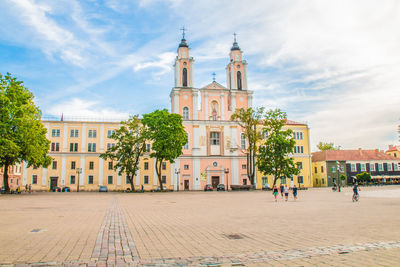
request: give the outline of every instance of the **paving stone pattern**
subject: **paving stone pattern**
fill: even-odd
[[[400,266],[400,212],[400,198],[384,198],[363,196],[362,192],[371,191],[397,190],[400,196],[400,187],[386,188],[362,188],[360,202],[352,203],[350,194],[352,189],[344,189],[343,193],[335,193],[328,189],[312,189],[305,192],[300,191],[299,200],[286,202],[280,198],[275,202],[270,192],[196,192],[138,194],[96,193],[35,193],[30,195],[8,196],[0,195],[0,266]]]

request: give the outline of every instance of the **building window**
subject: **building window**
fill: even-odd
[[[324,173],[324,168],[325,167],[321,166],[321,173]]]
[[[52,164],[52,169],[56,170],[57,168],[57,161],[53,161]]]
[[[360,166],[361,171],[365,172],[366,170],[366,164],[365,163],[361,163]]]
[[[332,172],[336,172],[336,166],[332,166]]]
[[[183,109],[182,116],[184,120],[189,120],[189,109],[188,107],[184,107]]]
[[[144,162],[144,170],[148,170],[149,168],[149,163],[148,162]]]
[[[150,144],[146,144],[146,148],[145,151],[150,152],[151,148],[151,145]]]
[[[94,168],[94,163],[95,162],[91,161],[89,163],[89,170],[93,170]]]
[[[399,169],[400,163],[394,163],[394,171],[398,171]]]
[[[75,175],[71,175],[70,178],[70,184],[75,184]]]
[[[241,149],[246,149],[246,137],[245,133],[241,133]]]
[[[302,162],[297,162],[297,166],[299,170],[302,170],[303,169],[303,165]]]
[[[322,178],[322,184],[325,184],[325,180],[326,179]]]
[[[145,175],[147,176],[144,176],[144,184],[149,184],[149,176]]]
[[[375,163],[371,163],[369,164],[370,168],[370,171],[375,171]]]
[[[383,164],[382,163],[378,163],[378,171],[383,171]]]
[[[220,137],[219,132],[211,132],[210,135],[210,141],[211,145],[219,145],[220,143]]]
[[[183,147],[183,149],[189,149],[189,136],[187,132],[186,131],[186,136],[187,142]]]
[[[113,184],[113,176],[108,176],[108,184]]]
[[[262,184],[264,185],[268,183],[268,177],[262,177]]]
[[[184,170],[189,170],[189,165],[184,165]]]
[[[97,130],[93,129],[92,130],[88,130],[88,137],[91,138],[96,138],[97,136]]]
[[[166,184],[166,177],[164,174],[161,178],[163,179],[161,179],[163,184]]]
[[[238,71],[237,74],[237,88],[238,90],[242,90],[242,75],[240,71]]]
[[[187,77],[187,68],[183,68],[182,75],[182,85],[183,87],[187,87],[187,83],[188,85],[187,80],[188,80]]]
[[[387,163],[387,171],[392,171],[392,163]]]
[[[107,133],[107,137],[110,138],[111,136],[111,135],[115,134],[115,130],[108,130]]]
[[[96,143],[88,143],[88,152],[96,152]]]
[[[78,137],[79,135],[79,130],[77,129],[71,129],[70,132],[70,137]]]
[[[247,165],[246,167],[246,164],[242,164],[242,169],[246,169]]]
[[[74,170],[76,166],[76,165],[75,161],[71,161],[71,169]]]
[[[94,175],[89,175],[88,178],[88,184],[93,184],[94,177],[92,176]]]
[[[70,143],[70,152],[78,152],[78,143]]]
[[[298,184],[302,184],[303,182],[303,176],[299,176],[297,177],[298,181]]]
[[[166,170],[166,162],[163,162],[162,165],[162,170]]]
[[[282,185],[286,184],[286,178],[281,178],[280,181],[281,179],[281,183]]]
[[[317,173],[317,167],[315,167],[315,173]]]
[[[109,150],[117,145],[114,143],[107,143],[107,150]]]
[[[55,142],[51,143],[51,151],[57,151],[57,153],[60,149],[60,144],[58,142]]]
[[[108,162],[108,170],[112,170],[113,168],[113,162]]]
[[[60,129],[52,129],[52,137],[60,137]]]
[[[354,172],[356,171],[356,165],[355,164],[351,164],[351,171]]]
[[[37,175],[32,175],[32,184],[37,184]]]
[[[130,184],[129,176],[127,174],[126,177],[126,184]]]

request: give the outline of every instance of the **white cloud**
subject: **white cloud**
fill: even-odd
[[[88,101],[83,99],[75,98],[70,101],[66,101],[61,103],[57,103],[48,109],[48,115],[64,116],[64,118],[74,120],[113,120],[117,121],[127,119],[130,115],[127,113],[118,111],[104,107],[101,103],[94,101]]]
[[[135,65],[133,68],[135,72],[145,69],[150,68],[159,68],[162,70],[154,74],[157,76],[159,76],[169,72],[172,70],[172,66],[174,59],[176,56],[176,54],[171,52],[168,52],[157,55],[157,59],[151,61],[141,62]]]

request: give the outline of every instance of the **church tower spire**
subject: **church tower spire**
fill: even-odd
[[[226,67],[227,79],[227,85],[229,89],[240,90],[247,90],[247,62],[242,59],[242,52],[237,42],[236,37],[237,33],[234,33],[234,41],[230,53],[230,61]]]
[[[193,68],[193,58],[189,56],[190,48],[186,42],[185,35],[185,30],[184,26],[181,30],[182,30],[182,38],[177,51],[177,55],[174,66],[175,72],[175,87],[193,87],[193,76],[192,72]]]

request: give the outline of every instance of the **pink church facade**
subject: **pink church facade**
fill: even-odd
[[[247,89],[247,63],[242,57],[242,53],[235,39],[229,55],[229,61],[226,67],[227,87],[223,86],[215,81],[201,88],[196,88],[193,83],[193,59],[190,55],[190,50],[184,38],[179,45],[174,65],[175,79],[175,85],[170,94],[171,102],[171,111],[182,115],[184,126],[188,136],[188,144],[183,148],[183,153],[171,167],[171,173],[174,177],[173,182],[175,190],[203,190],[206,184],[212,184],[215,190],[216,184],[235,185],[248,184],[246,165],[246,156],[241,149],[246,146],[241,127],[230,119],[236,108],[247,108],[252,106],[252,100],[253,92]],[[201,101],[200,107],[198,103],[200,97]]]

